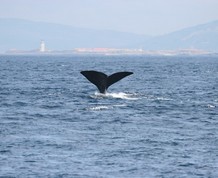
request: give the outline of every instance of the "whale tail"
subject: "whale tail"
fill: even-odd
[[[86,77],[90,82],[97,86],[97,87],[100,92],[101,93],[105,93],[109,86],[110,86],[120,80],[129,75],[134,74],[131,72],[121,72],[115,73],[109,76],[101,72],[95,71],[81,71],[80,73]]]

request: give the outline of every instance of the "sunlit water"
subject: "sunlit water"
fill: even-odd
[[[0,56],[0,177],[64,177],[87,178],[104,177],[109,178],[180,177],[218,177],[218,57],[214,56],[197,57],[173,57],[107,56]],[[135,73],[111,86],[105,95],[98,93],[97,88],[79,73],[83,70],[97,70],[110,74],[120,71],[130,71]]]

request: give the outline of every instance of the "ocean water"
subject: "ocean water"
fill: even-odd
[[[0,56],[0,177],[28,177],[111,178],[146,178],[159,177],[163,178],[178,177],[214,178],[218,177],[218,56],[183,56],[179,57],[119,56]],[[106,95],[99,94],[96,87],[80,74],[80,70],[97,70],[110,74],[120,71],[131,71],[135,73],[125,78],[111,86]]]

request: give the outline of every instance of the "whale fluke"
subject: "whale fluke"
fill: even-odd
[[[97,86],[97,87],[100,92],[101,93],[105,93],[109,86],[110,86],[120,80],[129,75],[133,74],[133,72],[121,72],[115,73],[109,76],[101,72],[90,70],[92,71],[81,71],[80,73],[86,77],[90,82]]]

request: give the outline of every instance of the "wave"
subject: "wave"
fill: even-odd
[[[124,107],[127,105],[123,104],[97,104],[99,105],[95,105],[88,108],[86,109],[93,111],[108,110],[113,109],[119,107]]]
[[[94,106],[87,109],[94,111],[104,110],[111,109],[109,108],[111,107],[102,105],[100,106]]]
[[[121,92],[117,93],[106,93],[104,94],[96,92],[95,93],[94,95],[91,95],[91,97],[96,99],[103,98],[113,98],[117,99],[130,100],[137,100],[141,98],[137,95],[138,94],[132,93],[134,94]]]

